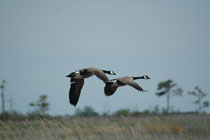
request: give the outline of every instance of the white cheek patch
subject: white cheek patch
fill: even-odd
[[[74,73],[79,74],[80,74],[80,71],[77,71]]]

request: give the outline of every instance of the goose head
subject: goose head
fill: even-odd
[[[106,71],[108,70],[102,70],[104,73],[112,75],[116,75],[116,73],[114,71],[110,70]]]
[[[80,74],[80,71],[77,71],[73,72],[68,75],[65,76],[67,77],[72,78]]]
[[[150,79],[150,77],[146,75],[145,76],[144,74],[143,79]]]
[[[110,70],[109,73],[111,75],[116,75],[116,73],[114,71]]]

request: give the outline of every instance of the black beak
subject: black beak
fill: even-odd
[[[71,78],[72,75],[70,74],[65,76]]]

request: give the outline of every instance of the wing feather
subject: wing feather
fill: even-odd
[[[69,92],[69,98],[70,104],[74,105],[75,107],[78,101],[80,96],[81,90],[84,84],[84,79],[76,79],[72,78],[71,81],[71,86]]]
[[[128,77],[126,78],[122,79],[124,80],[118,79],[118,81],[126,85],[132,86],[134,88],[140,91],[144,91],[142,87],[137,84],[132,78]]]
[[[104,82],[109,81],[109,79],[102,70],[96,70],[92,72],[96,75],[94,76],[96,76]]]

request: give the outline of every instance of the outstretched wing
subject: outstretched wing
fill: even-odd
[[[93,73],[100,79],[105,82],[110,80],[108,78],[102,70],[94,70]]]
[[[84,84],[84,79],[76,79],[72,78],[71,81],[71,86],[69,92],[69,98],[70,104],[74,105],[75,107],[78,101],[80,96],[81,90]]]
[[[129,85],[138,90],[143,92],[144,91],[142,87],[137,84],[131,77],[126,77],[126,79],[125,77],[122,81],[119,77],[118,81],[126,85]]]
[[[116,91],[118,87],[113,85],[114,84],[106,84],[104,88],[104,92],[106,96],[108,96],[113,95],[115,91]]]

